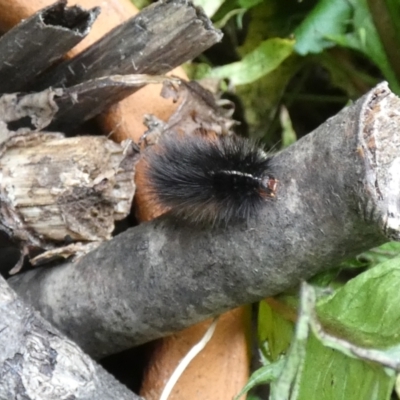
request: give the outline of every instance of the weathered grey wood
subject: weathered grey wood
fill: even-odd
[[[61,64],[47,73],[30,88],[34,90],[43,90],[50,86],[72,86],[91,79],[118,74],[163,74],[186,61],[195,57],[220,40],[222,36],[221,32],[213,27],[210,21],[200,9],[195,8],[189,0],[161,0],[143,10],[136,16],[114,29],[97,42],[76,57]]]
[[[124,143],[116,143],[102,136],[82,136],[66,139],[63,134],[42,131],[53,119],[59,110],[56,99],[65,98],[65,91],[61,89],[49,89],[42,92],[27,95],[7,94],[0,97],[0,231],[4,231],[24,248],[23,255],[32,254],[28,249],[37,248],[53,251],[34,260],[40,263],[56,255],[66,257],[93,249],[74,242],[97,242],[109,239],[114,228],[114,221],[124,219],[130,212],[135,189],[134,178],[134,168],[138,154],[136,147],[129,140]],[[13,272],[17,272],[23,261],[22,257]],[[149,77],[139,76],[140,83]],[[59,251],[58,246],[68,246]],[[160,77],[150,77],[156,81]],[[27,126],[17,128],[23,123]]]
[[[65,399],[88,400],[144,400],[130,391],[91,359],[74,343],[65,337],[56,329],[29,306],[23,303],[10,288],[1,276],[0,279],[0,400],[18,399],[31,400],[37,399],[46,400]]]
[[[10,93],[24,90],[34,78],[66,54],[65,53],[86,37],[100,10],[98,7],[86,10],[78,6],[66,7],[66,1],[62,0],[38,12],[31,17],[23,21],[0,38],[0,93]]]
[[[278,183],[276,200],[268,202],[258,219],[247,224],[211,230],[188,226],[165,217],[129,230],[111,240],[74,264],[68,264],[52,269],[36,269],[9,280],[15,290],[91,354],[97,357],[116,352],[170,333],[242,304],[256,301],[294,286],[318,272],[336,265],[343,260],[390,239],[400,240],[400,113],[400,99],[390,92],[386,84],[381,84],[361,99],[291,146],[275,156],[273,166]]]
[[[0,185],[0,228],[11,234],[13,238],[44,249],[52,249],[55,245],[75,241],[98,241],[110,239],[115,220],[121,220],[129,214],[135,189],[134,177],[135,152],[130,142],[119,144],[101,136],[84,136],[65,138],[60,134],[34,133],[29,135],[15,136],[6,143],[6,147],[0,155],[1,180]]]
[[[153,76],[136,74],[134,75],[114,75],[90,80],[74,86],[63,89],[62,94],[54,98],[55,103],[59,108],[48,128],[51,131],[73,132],[81,123],[97,115],[102,111],[138,90],[146,84],[157,83],[162,83],[165,78],[161,76]]]

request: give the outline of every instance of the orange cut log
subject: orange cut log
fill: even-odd
[[[220,316],[213,336],[206,346],[189,365],[175,386],[168,400],[232,400],[244,386],[248,379],[250,359],[250,354],[248,345],[250,333],[245,328],[250,326],[250,307],[240,307]],[[146,370],[142,388],[140,394],[147,400],[158,400],[169,378],[181,360],[201,338],[209,326],[212,320],[208,320],[179,332],[156,342],[151,362]],[[245,395],[241,399],[245,399]]]

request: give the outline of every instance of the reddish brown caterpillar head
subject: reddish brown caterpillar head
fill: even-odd
[[[265,198],[274,198],[275,196],[278,183],[278,180],[271,176],[267,175],[262,180],[262,187],[260,190],[260,195],[264,197]]]

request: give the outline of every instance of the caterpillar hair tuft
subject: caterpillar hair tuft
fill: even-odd
[[[247,220],[256,216],[268,200],[274,197],[277,181],[271,172],[271,158],[252,141],[236,136],[225,136],[210,138],[203,135],[193,135],[181,136],[174,135],[162,137],[156,146],[144,152],[143,158],[146,183],[146,196],[154,205],[166,210],[178,217],[197,223],[225,224],[239,220]]]

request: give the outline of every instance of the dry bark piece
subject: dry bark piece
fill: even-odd
[[[176,81],[176,79],[170,78],[163,76],[153,76],[141,74],[133,75],[114,75],[92,80],[64,89],[61,95],[55,97],[55,102],[58,107],[58,111],[54,117],[48,129],[58,131],[67,132],[74,132],[81,123],[95,116],[108,107],[135,92],[145,85],[152,84],[158,84],[167,81]]]
[[[0,96],[0,121],[11,122],[6,126],[13,131],[23,128],[47,129],[51,131],[74,132],[80,124],[98,114],[107,107],[134,92],[145,85],[154,84],[159,84],[165,81],[179,83],[180,81],[175,78],[169,78],[165,76],[153,76],[141,74],[133,75],[114,75],[88,81],[78,85],[63,89],[57,88],[27,95],[23,94],[12,94]]]
[[[73,258],[75,262],[79,258],[83,256],[96,249],[100,245],[101,241],[92,241],[94,242],[85,243],[79,242],[49,250],[41,254],[30,259],[30,263],[35,266],[48,263],[55,260],[60,261],[60,258],[64,259]],[[16,266],[8,274],[12,275],[20,271],[20,267]]]
[[[136,153],[129,143],[117,144],[103,137],[95,137],[87,136],[71,138],[65,138],[59,134],[37,133],[21,136],[15,135],[0,159],[0,168],[2,176],[0,188],[2,203],[1,211],[3,227],[16,238],[38,247],[46,249],[54,248],[54,242],[109,240],[114,226],[114,221],[122,219],[129,214],[135,187],[133,180],[134,161]]]
[[[105,135],[111,134],[112,139],[118,142],[129,138],[137,143],[145,132],[147,128],[144,122],[144,115],[151,114],[166,122],[174,112],[179,104],[159,96],[162,89],[162,84],[147,85],[132,95],[113,105],[107,110],[98,116],[97,120],[101,129]],[[176,68],[167,76],[173,76],[183,80],[188,78],[181,68]]]
[[[85,48],[92,44],[113,28],[123,22],[131,16],[139,12],[129,0],[109,0],[105,1],[99,0],[68,0],[69,6],[77,5],[83,8],[90,9],[96,7],[101,7],[101,13],[88,36],[68,53],[68,58],[80,52]],[[28,18],[39,10],[54,4],[54,0],[14,0],[11,2],[8,0],[0,0],[0,8],[2,11],[0,14],[0,31],[6,32],[16,25],[22,20]]]
[[[18,134],[30,133],[34,130],[38,131],[43,129],[49,125],[57,112],[58,107],[55,101],[55,96],[62,96],[63,89],[48,89],[42,92],[22,95],[18,93],[1,95],[0,100],[0,152],[7,141],[18,130]],[[24,129],[18,129],[24,124]]]
[[[48,250],[72,241],[99,241],[109,239],[114,228],[114,221],[122,219],[129,214],[135,189],[133,178],[137,152],[131,141],[119,144],[102,137],[94,137],[86,136],[66,139],[62,134],[41,132],[36,131],[43,129],[52,121],[58,110],[55,98],[61,98],[65,92],[61,89],[49,89],[43,92],[27,95],[9,94],[0,97],[0,171],[1,175],[0,194],[1,201],[0,212],[1,217],[0,228],[27,247],[32,246]],[[30,128],[20,128],[15,131],[10,130],[11,126],[27,120]]]
[[[52,400],[57,399],[96,400],[142,400],[100,367],[91,359],[74,343],[66,338],[46,321],[31,307],[23,303],[0,276],[0,315],[1,319],[0,334],[0,399],[31,399]]]
[[[2,78],[0,82],[0,93],[10,93],[23,90],[31,83],[34,78],[53,64],[87,35],[99,12],[99,7],[91,10],[85,10],[80,7],[66,7],[66,1],[62,0],[38,12],[31,17],[23,21],[0,38],[0,74]]]
[[[400,240],[400,189],[399,179],[400,150],[399,115],[400,99],[393,94],[385,83],[378,86],[354,104],[346,108],[317,129],[274,157],[274,171],[280,185],[276,201],[268,203],[257,219],[246,224],[211,230],[195,228],[165,217],[133,228],[106,242],[74,264],[69,263],[53,269],[39,268],[9,279],[15,290],[76,341],[88,352],[98,357],[114,353],[174,332],[243,304],[250,303],[280,292],[317,273],[390,239]],[[115,273],[110,274],[110,266]]]
[[[42,90],[50,86],[72,86],[88,80],[109,75],[121,74],[134,74],[143,73],[156,75],[165,73],[186,61],[195,57],[220,40],[222,36],[221,32],[215,29],[204,13],[185,0],[164,0],[156,3],[144,9],[136,16],[119,26],[115,28],[101,39],[74,58],[59,65],[43,75],[39,80],[32,85],[31,90]]]
[[[145,120],[149,130],[144,134],[139,143],[143,147],[156,143],[159,136],[179,133],[181,135],[202,133],[203,134],[222,135],[232,134],[231,127],[237,123],[231,118],[234,110],[231,102],[231,108],[225,109],[220,107],[211,92],[205,89],[199,84],[193,81],[188,82],[184,80],[177,81],[171,80],[165,80],[161,92],[161,96],[165,98],[172,98],[174,102],[179,102],[178,107],[165,123],[152,115],[146,115]]]

